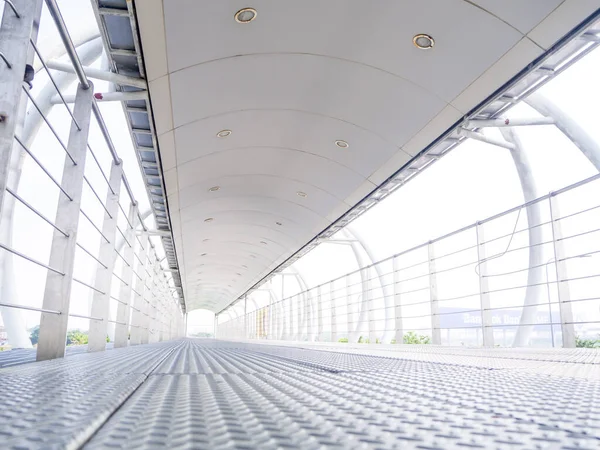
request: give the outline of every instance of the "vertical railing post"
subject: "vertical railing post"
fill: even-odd
[[[482,336],[484,347],[494,347],[494,338],[493,321],[491,307],[488,279],[486,275],[488,273],[487,266],[487,260],[485,248],[485,242],[484,225],[477,221],[476,228],[478,267],[477,274],[478,272],[480,299]]]
[[[428,245],[428,259],[429,281],[430,300],[431,310],[432,343],[435,345],[441,345],[441,331],[440,326],[439,305],[437,287],[437,282],[435,258],[434,245],[432,241]]]
[[[553,248],[556,272],[556,279],[560,316],[562,336],[562,343],[564,348],[576,348],[576,338],[573,320],[573,316],[567,266],[566,252],[564,244],[561,224],[559,223],[560,219],[559,205],[558,198],[554,195],[549,196],[549,203],[550,217],[552,225]],[[550,324],[553,320],[550,316]]]
[[[67,233],[68,237],[55,230],[53,236],[49,266],[60,270],[62,274],[48,271],[43,301],[43,309],[59,311],[60,314],[41,313],[41,317],[37,353],[37,361],[63,357],[65,352],[66,337],[75,257],[77,234],[84,177],[84,172],[93,98],[93,86],[86,90],[80,85],[77,90],[74,111],[74,116],[80,128],[72,121],[67,149],[76,164],[72,162],[69,156],[65,157],[61,186],[70,197],[61,192],[59,196],[55,223],[57,227]]]
[[[317,291],[317,341],[321,341],[323,332],[323,314],[322,307],[321,290],[321,286],[317,286]]]
[[[149,246],[147,232],[142,232],[138,244],[138,248],[136,253],[138,262],[138,268],[135,283],[135,302],[134,300],[130,345],[136,345],[141,344],[142,340],[144,322],[143,317],[145,309],[144,290],[145,282],[147,275],[147,250]]]
[[[374,331],[375,321],[373,303],[373,286],[371,274],[371,268],[365,269],[366,275],[366,300],[364,304],[367,309],[367,330],[368,342],[374,344],[376,341],[376,335]]]
[[[353,334],[352,328],[354,323],[354,312],[355,308],[352,304],[352,297],[350,293],[351,292],[350,285],[350,275],[345,275],[345,288],[346,310],[347,332],[347,338],[349,343],[351,342],[351,338]]]
[[[135,234],[135,229],[138,221],[137,204],[132,202],[130,205],[128,213],[128,224],[124,235],[123,256],[124,260],[121,273],[122,282],[120,282],[119,301],[117,308],[114,346],[116,348],[128,346],[128,339],[130,319],[130,308],[133,277],[134,244]]]
[[[111,168],[105,208],[106,206],[102,228],[102,232],[107,240],[101,239],[98,259],[102,263],[97,266],[95,281],[96,290],[93,294],[91,314],[88,342],[88,352],[105,351],[110,307],[111,285],[115,263],[115,248],[121,179],[123,173],[122,162],[113,162]]]
[[[148,344],[150,341],[153,312],[154,310],[152,302],[152,295],[153,279],[154,277],[151,264],[151,245],[150,240],[146,240],[147,246],[144,270],[146,273],[146,277],[144,281],[144,286],[143,299],[142,303],[143,307],[142,311],[143,317],[142,335],[141,344]]]
[[[337,327],[337,321],[336,308],[333,291],[334,292],[333,286],[334,288],[334,283],[330,281],[329,286],[329,293],[331,317],[331,342],[337,342],[338,338]]]
[[[403,344],[403,331],[402,314],[401,291],[401,277],[398,259],[397,257],[394,257],[392,261],[393,267],[393,276],[394,284],[393,288],[394,298],[394,313],[395,333],[394,337],[396,344]]]
[[[247,311],[247,295],[245,295],[244,298],[244,339],[248,339],[248,330]]]
[[[23,94],[23,78],[28,59],[30,42],[34,28],[34,24],[38,19],[41,8],[41,0],[13,0],[17,14],[7,3],[3,2],[4,11],[0,28],[0,51],[6,60],[0,59],[0,211],[2,211],[4,196],[7,185],[15,131],[20,119],[21,98]]]

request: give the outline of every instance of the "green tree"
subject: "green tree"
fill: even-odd
[[[417,335],[414,331],[410,331],[403,336],[403,343],[406,344],[429,344],[431,343],[431,339],[429,336],[425,335]]]
[[[39,337],[39,326],[40,325],[36,326],[30,330],[30,338],[32,345],[36,345],[38,343]]]
[[[600,348],[600,334],[599,334],[597,339],[583,339],[578,336],[576,336],[576,347],[583,348]]]
[[[339,338],[338,341],[340,343],[348,343],[348,338],[346,337],[342,337],[344,338]]]
[[[78,330],[71,330],[67,332],[67,336],[66,345],[83,345],[88,343],[88,334],[77,329]]]

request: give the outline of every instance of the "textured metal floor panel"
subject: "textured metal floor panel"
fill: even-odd
[[[158,448],[187,449],[264,449],[293,448],[386,449],[390,448],[431,449],[496,448],[517,449],[600,449],[600,382],[591,374],[587,380],[580,372],[598,368],[600,361],[592,351],[523,352],[517,351],[415,347],[411,353],[405,345],[398,353],[384,352],[385,357],[363,354],[371,349],[327,349],[202,340],[183,340],[175,342],[138,346],[101,353],[73,355],[62,360],[28,364],[0,369],[0,448],[91,448],[145,449]],[[546,368],[568,365],[579,377],[548,374]]]
[[[14,349],[0,352],[0,368],[12,366],[36,361],[36,349]],[[87,352],[87,345],[78,345],[76,346],[70,346],[66,348],[66,356],[69,356]],[[113,347],[113,343],[107,343],[107,350],[112,349]]]

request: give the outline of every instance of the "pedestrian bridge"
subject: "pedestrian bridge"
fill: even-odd
[[[236,448],[445,449],[484,448],[595,449],[600,447],[600,139],[596,118],[600,95],[600,0],[451,0],[401,1],[317,0],[241,3],[236,0],[0,0],[0,449],[77,448]]]

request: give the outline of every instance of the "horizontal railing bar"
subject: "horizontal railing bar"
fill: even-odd
[[[35,264],[45,268],[49,270],[62,276],[66,275],[62,272],[49,266],[34,259],[24,254],[5,245],[0,243],[0,247],[9,252],[29,261]]]
[[[130,285],[119,276],[113,272],[112,275],[113,276],[116,278],[122,283],[126,286],[128,286]]]
[[[52,125],[42,111],[31,94],[28,89],[23,86],[22,88],[24,92],[25,92],[36,109],[61,146],[64,150],[67,155],[74,165],[77,165],[77,163],[69,152],[66,145],[64,143]]]
[[[81,209],[80,210],[81,213],[89,222],[101,236],[106,242],[106,243],[110,243],[110,242],[102,232],[95,224],[87,214]]]
[[[14,138],[38,166],[50,179],[69,200],[73,202],[73,198],[65,191],[61,185],[49,172],[42,164],[39,160],[25,145],[16,134]]]
[[[6,186],[6,191],[12,195],[16,199],[20,202],[35,214],[59,232],[65,237],[69,237],[69,235],[58,227],[54,223],[26,201],[16,193]]]
[[[105,295],[106,293],[100,290],[85,282],[74,277],[73,276],[72,280],[100,294]]]
[[[78,247],[82,250],[88,255],[92,258],[98,263],[105,269],[109,268],[104,264],[95,256],[88,250],[79,243],[76,243],[77,247]]]
[[[111,299],[112,299],[124,305],[128,304],[127,303],[111,295],[110,298]]]
[[[84,174],[84,180],[94,195],[110,219],[112,219],[113,218],[106,206],[86,176]]]
[[[0,306],[10,308],[22,309],[34,311],[39,312],[49,313],[52,314],[61,315],[61,312],[58,311],[41,308],[32,307],[23,305],[19,305],[15,304],[0,302]]]
[[[82,315],[71,313],[69,313],[68,316],[70,317],[74,317],[78,318],[94,320],[99,321],[104,321],[104,319],[96,317],[90,316]]]
[[[61,100],[64,105],[69,113],[71,117],[73,122],[77,127],[78,131],[82,130],[72,111],[65,100],[62,93],[57,84],[55,80],[44,59],[38,49],[34,41],[30,38],[30,42],[38,58],[42,64]]]
[[[130,266],[130,265],[127,261],[123,255],[121,255],[119,251],[115,248],[114,250],[116,253],[129,268]]]

